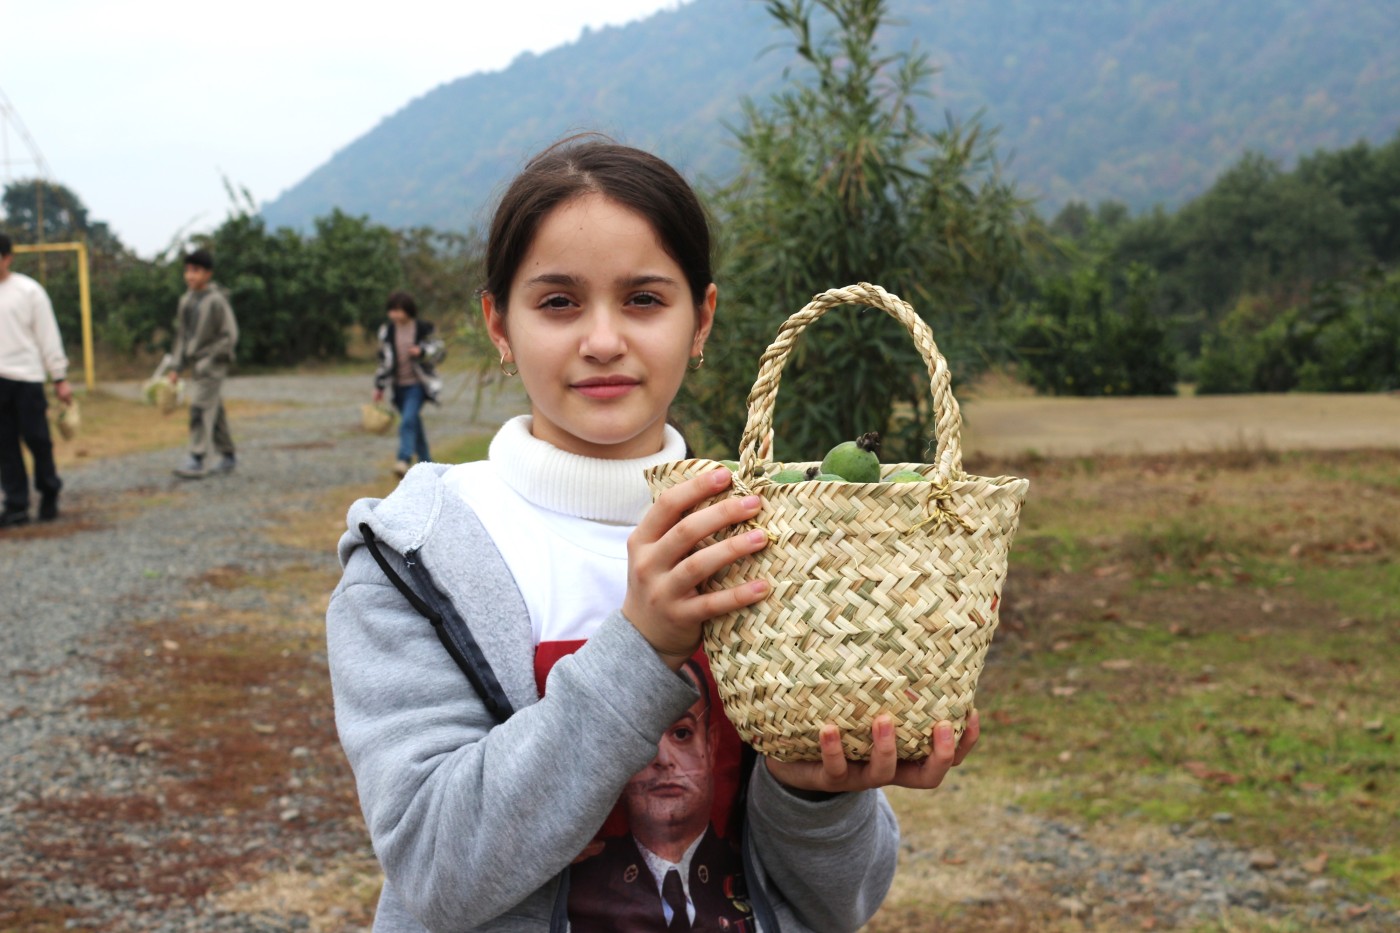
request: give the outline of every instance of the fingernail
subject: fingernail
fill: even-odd
[[[751,592],[756,595],[762,595],[768,591],[769,586],[767,581],[753,581],[749,586]]]
[[[767,533],[762,530],[756,530],[747,533],[746,537],[749,542],[755,544],[766,542],[768,538]]]
[[[761,498],[756,495],[752,495],[743,498],[741,501],[741,505],[748,510],[753,510],[758,508],[761,504]]]
[[[729,480],[731,475],[729,471],[724,468],[713,470],[710,476],[711,482],[714,487],[720,487],[726,484]]]

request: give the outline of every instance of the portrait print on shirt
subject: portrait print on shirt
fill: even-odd
[[[655,758],[633,776],[599,835],[574,863],[570,871],[569,916],[573,933],[611,933],[615,931],[725,931],[729,933],[754,933],[739,847],[741,813],[736,809],[741,777],[741,741],[723,712],[703,652],[698,652],[678,672],[700,690],[700,698],[673,723],[661,738]],[[535,672],[541,685],[553,661],[579,646],[541,643]]]

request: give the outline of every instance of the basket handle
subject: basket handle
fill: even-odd
[[[777,336],[761,357],[758,376],[748,397],[749,413],[738,451],[741,477],[755,477],[762,444],[771,435],[774,406],[783,368],[793,345],[806,326],[819,318],[830,308],[846,304],[859,304],[883,310],[898,321],[908,330],[928,368],[934,407],[934,429],[938,447],[935,476],[942,482],[962,475],[960,410],[951,390],[951,374],[945,359],[935,344],[931,329],[907,302],[876,285],[860,283],[819,293],[801,310],[791,316],[780,328]]]

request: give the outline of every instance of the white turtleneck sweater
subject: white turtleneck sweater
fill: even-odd
[[[626,540],[652,501],[643,473],[647,467],[685,458],[685,442],[668,424],[663,448],[651,457],[629,460],[602,460],[569,453],[533,436],[531,415],[510,419],[493,438],[487,460],[455,465],[444,474],[443,482],[472,508],[497,546],[518,587],[530,615],[535,643],[586,640],[604,618],[621,607],[627,582]]]

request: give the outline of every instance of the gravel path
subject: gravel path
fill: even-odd
[[[292,561],[334,565],[334,553],[311,554],[279,546],[258,533],[274,520],[271,505],[283,511],[302,494],[310,503],[323,488],[383,478],[393,458],[393,439],[357,432],[360,404],[368,399],[367,378],[361,376],[235,377],[226,386],[226,397],[291,406],[232,426],[240,460],[236,473],[189,483],[171,475],[184,453],[178,449],[130,455],[64,470],[63,514],[46,535],[36,527],[0,537],[0,779],[0,893],[28,882],[37,857],[16,831],[20,807],[57,795],[120,794],[143,782],[140,756],[92,753],[121,741],[119,723],[91,716],[81,702],[101,688],[105,666],[125,627],[171,613],[192,599],[214,600],[222,608],[257,610],[265,596],[255,587],[220,589],[206,578],[211,569],[233,566],[253,575]],[[294,918],[283,925],[229,915],[215,923],[192,908],[170,910],[158,918],[143,912],[143,903],[74,878],[60,889],[35,894],[45,902],[72,905],[85,915],[72,926],[115,930],[298,929]],[[439,440],[469,432],[470,390],[450,378],[443,397],[456,403],[428,409],[429,439]],[[518,396],[487,393],[479,420],[487,426],[521,410]],[[133,498],[145,504],[112,519],[105,504]],[[135,383],[105,385],[107,391],[135,398],[139,390]],[[95,514],[103,518],[74,532],[70,526]],[[163,845],[166,840],[142,839],[140,845]]]
[[[237,377],[228,384],[228,397],[290,406],[233,426],[241,459],[237,473],[188,485],[170,475],[180,450],[136,454],[65,470],[64,522],[79,522],[84,512],[107,517],[75,531],[0,537],[0,874],[0,928],[31,929],[22,919],[5,928],[4,904],[31,897],[36,905],[72,907],[71,929],[140,930],[286,931],[312,928],[306,916],[213,910],[208,900],[157,899],[139,883],[127,888],[87,883],[81,868],[60,883],[36,881],[43,858],[19,830],[21,811],[38,801],[89,794],[114,798],[150,780],[146,758],[112,751],[124,739],[120,723],[90,714],[82,701],[98,691],[120,633],[140,622],[178,612],[174,607],[204,598],[226,609],[259,611],[268,596],[253,586],[218,587],[209,572],[231,566],[252,575],[294,562],[333,568],[335,555],[281,547],[261,532],[302,495],[309,505],[325,487],[382,479],[392,459],[392,440],[356,431],[367,380],[359,376]],[[1115,929],[1113,922],[1093,919],[1150,899],[1158,929],[1189,928],[1230,906],[1297,925],[1286,928],[1400,928],[1393,904],[1372,912],[1339,898],[1324,902],[1328,882],[1288,865],[1262,874],[1258,856],[1194,837],[1191,826],[1176,828],[1173,839],[1129,854],[1089,833],[1009,808],[995,846],[1001,885],[980,885],[989,912],[1010,920],[1017,899],[1032,891],[1057,902],[1065,917],[1087,929]],[[133,848],[227,846],[230,838],[206,820],[121,822],[122,843]],[[315,833],[322,848],[364,849],[363,836],[341,824],[311,824],[273,841],[250,839],[241,844],[295,852]],[[428,432],[435,441],[469,432],[470,391],[450,382],[444,396],[455,403],[428,411]],[[509,392],[485,398],[478,430],[522,410],[519,396]],[[918,874],[920,863],[947,863],[952,853],[945,845],[906,845],[904,870]],[[308,806],[315,787],[283,801],[290,814]],[[119,514],[104,512],[106,502],[138,501]],[[135,383],[103,387],[136,397]]]

